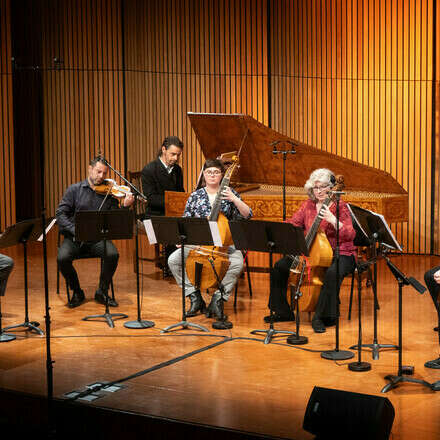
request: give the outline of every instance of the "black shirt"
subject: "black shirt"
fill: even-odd
[[[146,196],[148,200],[146,213],[149,215],[165,215],[165,208],[164,195],[165,191],[173,191],[184,192],[183,179],[183,175],[181,167],[177,164],[174,165],[170,174],[168,172],[159,158],[158,158],[145,166],[142,171],[142,186],[144,195]]]
[[[114,197],[108,196],[101,208],[101,205],[106,196],[97,193],[91,188],[87,179],[83,180],[83,181],[70,185],[67,189],[56,211],[56,217],[61,233],[66,236],[73,237],[75,236],[75,215],[77,211],[81,211],[88,210],[88,211],[118,209],[118,202]]]

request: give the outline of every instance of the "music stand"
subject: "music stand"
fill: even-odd
[[[381,392],[384,393],[397,386],[398,383],[405,382],[417,383],[427,387],[432,390],[435,390],[435,384],[431,384],[423,380],[413,378],[409,377],[404,374],[404,369],[402,366],[402,293],[404,285],[411,285],[415,290],[421,294],[423,294],[426,289],[422,284],[412,277],[406,277],[391,261],[385,254],[384,257],[388,267],[396,279],[399,287],[398,300],[398,317],[399,339],[399,343],[398,348],[399,352],[398,361],[398,370],[397,375],[388,375],[384,378],[390,382],[382,388]],[[405,370],[409,369],[407,366]]]
[[[269,259],[270,273],[272,273],[273,267],[273,253],[287,254],[292,255],[308,255],[303,229],[299,227],[296,227],[289,223],[253,220],[238,220],[234,221],[229,221],[230,230],[236,248],[269,253]],[[269,301],[270,317],[271,317],[269,330],[253,330],[250,334],[266,334],[264,344],[270,343],[272,338],[278,334],[289,335],[296,335],[296,333],[289,331],[279,331],[274,329],[273,316],[271,301]]]
[[[104,259],[106,259],[107,253],[107,240],[118,239],[131,239],[133,235],[133,211],[126,209],[114,209],[116,210],[92,211],[78,211],[75,215],[75,239],[82,242],[95,242],[104,241]],[[105,313],[101,315],[93,315],[84,317],[83,320],[87,321],[97,318],[104,318],[110,327],[114,328],[113,318],[127,318],[128,316],[122,313],[109,313],[108,294],[107,293],[105,304]]]
[[[30,241],[37,241],[41,235],[43,230],[41,217],[33,219],[25,220],[17,223],[7,228],[0,237],[0,248],[7,247],[19,244],[23,244],[24,266],[24,282],[25,304],[25,320],[23,323],[6,327],[4,331],[16,328],[24,327],[30,331],[34,331],[40,335],[44,335],[44,332],[38,328],[40,324],[39,322],[29,320],[28,309],[28,276],[27,253],[27,243]],[[50,223],[51,219],[48,219],[46,225]]]
[[[208,219],[204,218],[182,217],[171,217],[153,216],[144,222],[150,244],[158,243],[168,245],[172,244],[181,246],[181,274],[182,284],[181,288],[182,298],[182,318],[180,322],[171,325],[164,328],[160,333],[165,333],[179,327],[183,329],[192,328],[207,332],[210,330],[200,324],[192,323],[187,321],[185,302],[186,301],[185,290],[185,245],[213,245],[214,243]]]
[[[372,356],[373,360],[379,360],[379,349],[386,348],[398,349],[398,346],[393,344],[379,344],[377,333],[377,311],[379,308],[377,293],[377,259],[381,256],[377,254],[378,243],[383,243],[388,247],[397,250],[402,251],[401,247],[394,237],[386,221],[382,215],[373,212],[359,207],[355,205],[349,204],[349,209],[351,213],[354,227],[357,232],[361,231],[363,232],[356,235],[360,242],[355,242],[356,245],[369,245],[372,250],[373,276],[372,288],[373,292],[373,342],[370,344],[364,344],[361,346],[372,349]],[[350,349],[356,349],[358,345],[353,345]],[[363,235],[363,238],[359,238]]]

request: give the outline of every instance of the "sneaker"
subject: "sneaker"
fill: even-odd
[[[74,291],[69,303],[68,302],[68,306],[69,308],[73,308],[77,307],[82,304],[85,300],[85,296],[83,290],[79,289]]]
[[[107,293],[105,293],[100,289],[98,289],[95,293],[95,301],[101,304],[105,305],[106,303],[107,297],[108,299],[108,305],[112,307],[117,307],[118,305],[118,303],[113,299],[109,297]]]

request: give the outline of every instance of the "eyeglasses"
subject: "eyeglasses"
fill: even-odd
[[[323,186],[314,186],[313,189],[314,191],[318,191],[317,192],[326,190],[331,185],[327,185]]]
[[[219,170],[205,170],[204,173],[209,176],[217,176],[221,174],[221,171]]]

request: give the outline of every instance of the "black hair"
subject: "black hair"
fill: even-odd
[[[105,158],[101,156],[96,156],[96,157],[90,160],[89,165],[93,167],[95,167],[95,166],[98,162],[103,164],[104,165],[108,166],[107,165]]]
[[[218,159],[207,159],[204,164],[203,167],[203,171],[209,168],[213,167],[217,168],[221,170],[221,171],[223,175],[225,171],[225,167],[222,161]]]
[[[162,147],[165,147],[167,151],[172,145],[173,145],[181,149],[183,149],[184,145],[182,141],[176,136],[169,136],[164,139],[160,148],[158,152],[158,157],[161,156],[162,152]]]

